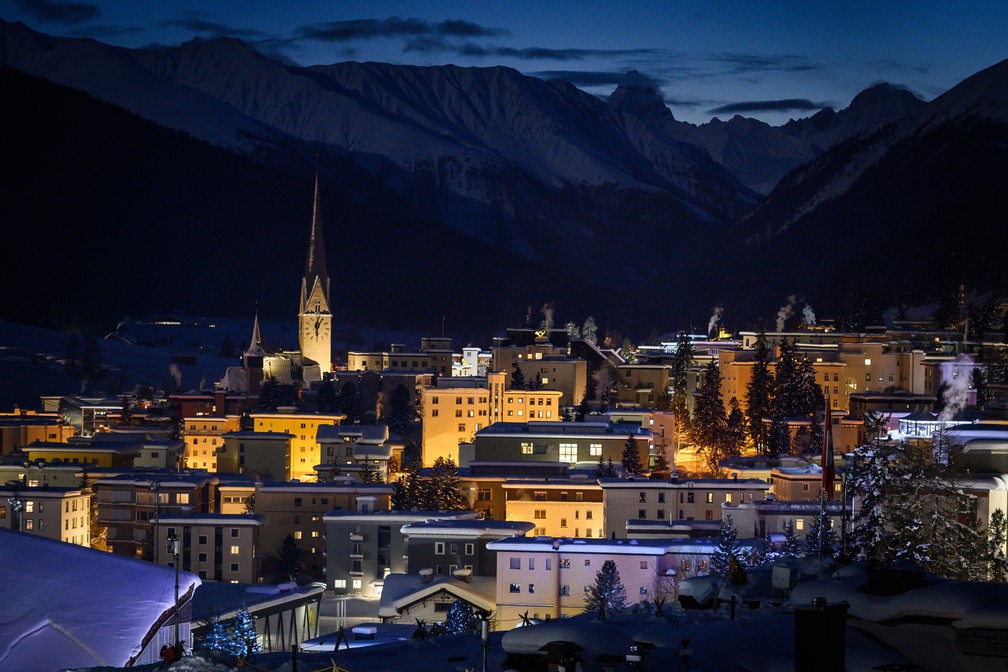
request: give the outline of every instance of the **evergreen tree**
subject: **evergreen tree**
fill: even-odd
[[[457,599],[448,610],[445,623],[445,628],[448,634],[456,635],[474,633],[479,629],[479,623],[471,604],[466,601],[461,599]]]
[[[697,445],[709,472],[714,474],[718,473],[720,461],[725,457],[727,440],[727,419],[720,392],[720,371],[712,360],[707,366],[704,378],[697,395],[691,426],[691,437]]]
[[[658,449],[655,455],[654,464],[651,469],[652,473],[652,478],[656,478],[656,475],[661,474],[661,478],[667,478],[666,472],[670,472],[671,468],[665,455],[664,449]]]
[[[589,410],[589,406],[587,394],[581,398],[582,399],[577,408],[575,412],[575,420],[578,422],[584,422]]]
[[[570,321],[565,324],[565,329],[569,340],[575,340],[581,338],[581,332],[578,326],[574,322]]]
[[[785,539],[780,552],[781,556],[788,557],[799,557],[801,553],[801,544],[796,535],[793,522],[788,521],[785,525]]]
[[[813,363],[809,358],[803,357],[798,367],[798,379],[795,402],[797,415],[808,418],[817,418],[825,404],[825,397],[817,380]]]
[[[644,470],[640,457],[637,443],[633,434],[629,434],[626,440],[622,454],[622,464],[627,474],[641,474]]]
[[[725,454],[730,457],[740,455],[745,444],[746,436],[746,422],[744,414],[736,397],[732,397],[730,401],[730,410],[726,422],[725,447]]]
[[[409,433],[413,416],[412,400],[410,392],[404,384],[399,384],[393,391],[390,396],[390,404],[389,427],[391,431],[401,435]]]
[[[611,459],[605,464],[601,455],[600,454],[595,473],[596,478],[611,478],[616,476],[615,470],[613,465]]]
[[[510,389],[518,390],[526,388],[526,380],[524,375],[517,362],[512,364],[513,368],[510,383]]]
[[[299,562],[300,550],[297,545],[292,534],[287,534],[282,543],[278,551],[275,579],[277,583],[281,583],[289,581],[295,580],[300,572],[300,564]]]
[[[653,408],[658,411],[663,411],[667,412],[672,410],[672,398],[667,389],[663,389],[657,393],[654,401]]]
[[[737,542],[737,531],[734,526],[732,515],[728,515],[723,518],[717,539],[717,546],[710,559],[709,567],[710,573],[726,576],[732,558],[738,558],[739,552],[739,546]]]
[[[997,507],[991,516],[987,531],[987,547],[986,552],[988,568],[988,581],[1003,583],[1008,582],[1008,557],[1006,557],[1006,538],[1008,534],[1005,512]]]
[[[763,543],[755,543],[749,547],[748,552],[743,554],[745,562],[744,563],[746,567],[756,568],[760,567],[770,560],[767,550],[767,545]]]
[[[832,527],[830,518],[826,512],[816,514],[812,521],[809,531],[806,535],[805,558],[833,557],[835,553],[836,535]]]
[[[781,455],[789,454],[791,449],[791,441],[789,425],[785,419],[781,416],[775,415],[772,420],[769,432],[767,438],[767,454],[771,457],[777,458]]]
[[[346,424],[352,424],[360,420],[362,414],[361,399],[356,384],[351,381],[346,381],[342,386],[336,401],[337,408],[338,412],[346,415]]]
[[[258,640],[255,623],[255,619],[244,604],[236,616],[235,621],[230,633],[230,651],[233,655],[247,657],[252,654],[261,652],[261,647]]]
[[[371,484],[369,483],[383,483],[384,481],[380,473],[370,460],[365,460],[358,474],[359,483]]]
[[[785,418],[799,417],[803,415],[802,403],[800,398],[801,376],[795,347],[793,343],[783,336],[779,343],[779,352],[775,367],[774,384],[774,405],[775,415]]]
[[[690,420],[688,404],[688,372],[694,361],[694,350],[692,341],[687,334],[680,332],[677,338],[676,350],[674,354],[669,373],[669,385],[672,391],[671,405],[675,418],[676,434],[681,437],[685,435],[690,425]]]
[[[762,419],[772,417],[774,380],[770,367],[772,353],[764,329],[760,326],[754,346],[754,364],[751,378],[747,385],[746,394],[746,417],[749,433],[759,454],[769,455],[769,443],[766,429]]]
[[[196,639],[194,643],[194,648],[209,650],[223,651],[228,652],[231,647],[231,638],[228,629],[222,620],[219,613],[215,612],[207,619],[207,623],[209,630],[206,634]]]
[[[598,613],[598,620],[605,620],[607,613],[618,613],[627,607],[627,595],[618,570],[614,561],[608,559],[597,573],[594,584],[586,589],[585,598],[585,613]]]
[[[597,326],[593,318],[589,315],[586,319],[582,327],[581,333],[584,340],[592,345],[597,345]]]
[[[455,511],[464,510],[469,508],[461,493],[461,487],[456,464],[452,458],[439,457],[434,463],[428,483],[431,502],[436,510]]]

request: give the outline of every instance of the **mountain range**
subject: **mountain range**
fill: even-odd
[[[647,80],[631,71],[606,101],[561,80],[543,80],[506,68],[423,67],[353,62],[303,68],[271,60],[238,39],[193,40],[177,47],[126,49],[88,40],[47,36],[18,23],[0,22],[0,65],[16,120],[3,130],[9,161],[21,168],[0,208],[38,244],[3,271],[10,281],[35,273],[34,291],[8,305],[6,317],[84,319],[83,299],[102,300],[79,283],[115,290],[122,300],[107,315],[183,305],[190,310],[294,312],[296,276],[306,247],[313,171],[318,170],[338,309],[348,321],[383,320],[424,330],[447,322],[476,333],[524,318],[527,306],[556,301],[560,320],[596,319],[639,331],[699,319],[717,302],[739,321],[760,318],[786,294],[798,293],[834,308],[865,289],[859,276],[904,278],[898,287],[885,287],[878,301],[912,301],[954,279],[994,288],[1004,280],[988,264],[993,248],[977,256],[968,252],[1003,214],[1006,64],[995,65],[928,103],[899,87],[881,84],[862,91],[845,110],[828,109],[777,127],[739,116],[698,126],[676,120]],[[43,253],[47,240],[72,242],[72,248]],[[55,264],[38,274],[47,255]]]

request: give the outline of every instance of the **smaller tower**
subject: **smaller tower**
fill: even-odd
[[[251,396],[258,396],[262,387],[265,352],[262,347],[261,343],[260,328],[258,320],[258,312],[256,311],[251,341],[242,358],[246,378],[247,394]]]
[[[329,372],[332,366],[332,336],[331,332],[332,316],[329,300],[330,285],[326,267],[325,248],[319,198],[319,180],[316,172],[313,213],[305,271],[301,285],[299,308],[299,344],[302,355],[305,359],[318,364],[321,372]]]

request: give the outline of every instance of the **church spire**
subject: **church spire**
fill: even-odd
[[[329,299],[329,279],[327,273],[325,254],[325,248],[319,196],[319,179],[318,170],[316,169],[313,211],[308,251],[305,269],[302,302],[302,311],[305,307],[303,303],[311,293],[316,283],[320,283],[326,303]]]
[[[260,329],[258,317],[258,312],[256,309],[251,341],[249,347],[244,354],[247,357],[261,357],[265,354],[261,346],[261,342]]]

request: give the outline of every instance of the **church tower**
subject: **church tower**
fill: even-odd
[[[262,347],[258,317],[258,310],[256,312],[250,344],[243,354],[242,359],[246,377],[246,392],[251,396],[258,396],[262,387],[265,352]]]
[[[299,341],[302,357],[318,364],[321,372],[329,372],[332,367],[332,315],[329,301],[330,285],[326,267],[323,230],[320,212],[318,172],[316,172],[314,203],[306,266],[301,285],[299,308]]]

